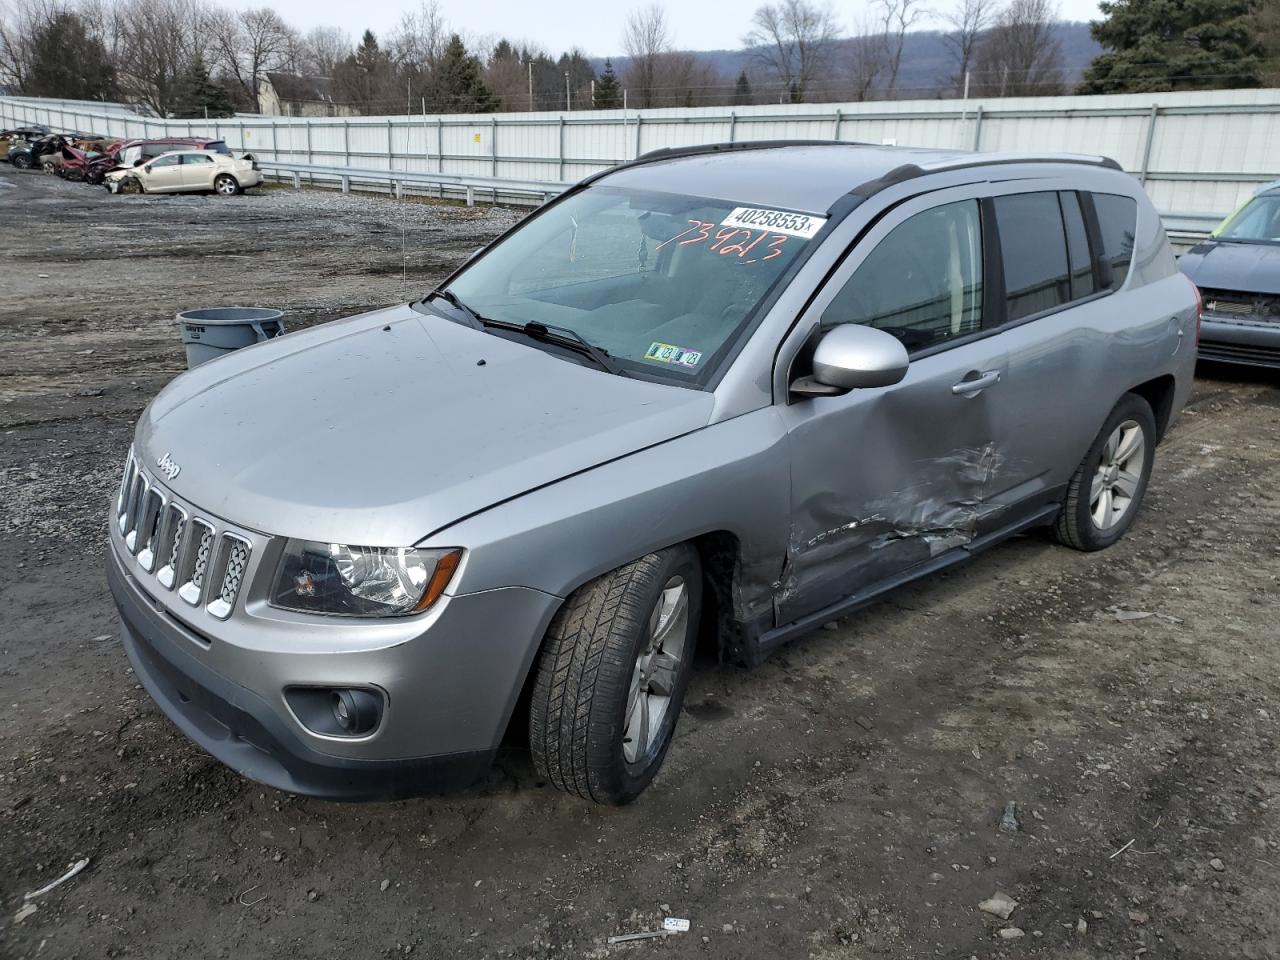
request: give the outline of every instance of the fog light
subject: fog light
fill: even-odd
[[[369,732],[377,725],[379,712],[379,700],[367,690],[353,689],[339,689],[332,692],[332,709],[334,719],[342,732],[349,735],[359,735]]]

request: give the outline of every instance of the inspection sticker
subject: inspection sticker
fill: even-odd
[[[721,223],[723,226],[762,230],[777,233],[781,233],[808,239],[813,237],[826,222],[826,217],[749,207],[738,207],[731,211]]]
[[[657,362],[673,364],[691,368],[696,367],[700,362],[703,355],[701,351],[696,351],[660,342],[653,342],[645,355],[645,359]]]

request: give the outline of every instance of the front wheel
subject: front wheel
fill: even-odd
[[[11,162],[15,168],[23,170],[30,170],[34,165],[34,160],[28,154],[20,153],[12,158]]]
[[[1114,408],[1068,485],[1067,494],[1054,528],[1055,536],[1061,543],[1083,551],[1094,551],[1109,547],[1120,539],[1133,523],[1150,478],[1156,441],[1156,427],[1150,404],[1135,394],[1126,394]]]
[[[139,194],[143,193],[143,188],[141,183],[136,177],[125,177],[120,182],[116,192],[120,194]]]
[[[685,544],[650,554],[587,583],[570,596],[552,622],[539,659],[530,709],[531,748],[536,771],[555,787],[600,803],[623,804],[635,799],[655,777],[670,745],[688,682],[695,650],[701,603],[701,573],[697,552]]]
[[[222,174],[215,178],[214,185],[214,189],[217,194],[221,196],[233,196],[241,190],[238,183],[233,176]]]

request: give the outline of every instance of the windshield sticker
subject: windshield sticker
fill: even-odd
[[[814,216],[766,209],[746,207],[737,207],[721,222],[721,226],[764,230],[810,239],[819,231],[826,222],[826,217]]]
[[[644,356],[646,360],[662,363],[673,364],[690,368],[696,367],[700,362],[703,356],[702,351],[696,351],[661,342],[653,342]]]
[[[788,234],[772,233],[768,229],[752,230],[724,226],[713,235],[711,231],[717,226],[712,222],[690,219],[688,228],[657,245],[656,251],[673,242],[679,247],[707,243],[703,249],[723,255],[736,256],[741,263],[748,264],[767,261],[782,255],[784,245],[789,238]],[[757,254],[748,257],[754,249]]]

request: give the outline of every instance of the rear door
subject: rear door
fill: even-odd
[[[212,190],[216,166],[212,158],[203,153],[188,153],[182,155],[181,172],[182,183],[185,188],[195,190],[199,189]]]
[[[788,555],[777,595],[776,622],[787,624],[873,584],[907,574],[989,530],[1000,518],[991,516],[990,503],[1003,487],[1007,457],[996,422],[1007,365],[1003,342],[986,331],[984,317],[990,308],[985,267],[990,236],[977,185],[939,192],[911,200],[894,209],[861,240],[812,303],[793,336],[851,321],[886,329],[904,343],[912,360],[904,381],[889,387],[856,389],[839,396],[794,399],[779,409],[789,429],[792,458],[792,523]]]

